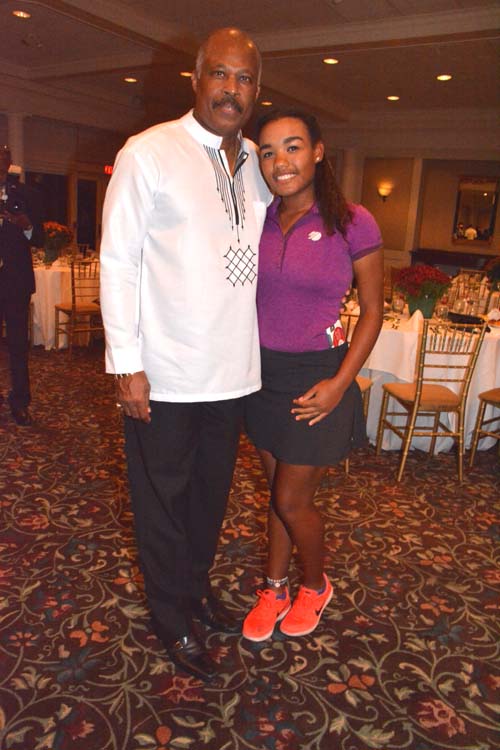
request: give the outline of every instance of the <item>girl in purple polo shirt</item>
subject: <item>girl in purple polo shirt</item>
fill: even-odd
[[[266,586],[257,592],[257,602],[244,621],[243,636],[256,642],[270,637],[278,620],[283,633],[292,637],[313,632],[334,591],[324,571],[324,524],[314,502],[315,493],[328,467],[346,458],[352,448],[361,445],[366,438],[361,397],[355,378],[376,341],[383,318],[383,263],[380,232],[372,215],[361,206],[347,204],[338,188],[325,155],[319,127],[314,117],[298,111],[272,112],[259,122],[260,163],[265,180],[277,197],[268,210],[260,246],[257,300],[262,362],[262,390],[246,399],[246,428],[260,454],[272,493],[268,521],[269,547]],[[349,348],[336,324],[345,291],[355,276],[361,313]],[[303,582],[292,604],[288,587],[288,571],[293,546],[298,552],[303,570]]]

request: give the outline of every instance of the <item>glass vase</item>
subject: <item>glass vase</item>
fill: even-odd
[[[424,318],[432,318],[432,317],[437,300],[437,298],[426,295],[421,296],[408,296],[408,304],[409,314],[411,315],[418,309],[421,311]]]

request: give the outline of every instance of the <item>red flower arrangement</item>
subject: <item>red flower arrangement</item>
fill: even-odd
[[[451,278],[440,270],[431,266],[423,264],[416,264],[411,266],[400,269],[396,275],[394,282],[395,288],[414,298],[423,297],[427,297],[437,299],[444,293],[451,283]]]
[[[71,241],[73,237],[72,231],[66,226],[53,221],[47,221],[43,223],[44,235],[45,244],[53,244],[61,248],[67,246]]]
[[[66,226],[52,221],[48,221],[43,223],[45,258],[46,262],[52,262],[58,258],[61,250],[69,245],[73,237],[73,232]]]

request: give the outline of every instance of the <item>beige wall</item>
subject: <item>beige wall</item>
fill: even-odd
[[[422,214],[418,247],[458,251],[498,254],[500,247],[500,219],[497,206],[497,213],[495,231],[492,244],[480,242],[456,243],[452,241],[452,231],[456,205],[457,189],[460,176],[480,176],[500,178],[500,162],[482,161],[436,160],[425,160],[423,169]]]
[[[366,158],[364,164],[364,168],[362,192],[362,203],[375,217],[380,227],[385,247],[402,251],[405,246],[406,233],[410,203],[410,196],[413,165],[413,158]],[[383,202],[377,192],[377,186],[381,183],[389,183],[394,186],[389,197]]]
[[[459,178],[463,175],[500,178],[500,162],[475,160],[428,159],[423,162],[419,207],[419,225],[413,247],[428,248],[468,253],[486,253],[497,255],[500,251],[500,210],[498,206],[495,230],[492,242],[454,242],[451,237],[455,211]],[[415,210],[410,200],[414,158],[366,158],[364,164],[362,194],[361,203],[372,212],[380,226],[388,260],[393,264],[407,263],[411,259],[404,251],[410,210]],[[378,195],[376,186],[384,182],[393,184],[393,191],[384,203]]]

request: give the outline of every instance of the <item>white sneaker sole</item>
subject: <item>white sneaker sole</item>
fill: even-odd
[[[245,635],[244,624],[242,633],[243,637],[253,642],[261,642],[270,638],[273,634],[276,623],[280,622],[283,618],[287,615],[291,608],[291,603],[281,611],[276,620],[271,630],[260,636],[250,636],[246,634]]]
[[[308,629],[300,631],[291,632],[284,629],[283,624],[279,627],[282,633],[288,636],[296,637],[307,635],[313,632],[316,628],[319,623],[324,610],[331,600],[333,595],[333,587],[332,587],[322,607],[320,612],[314,625]],[[286,629],[286,623],[285,626]]]

